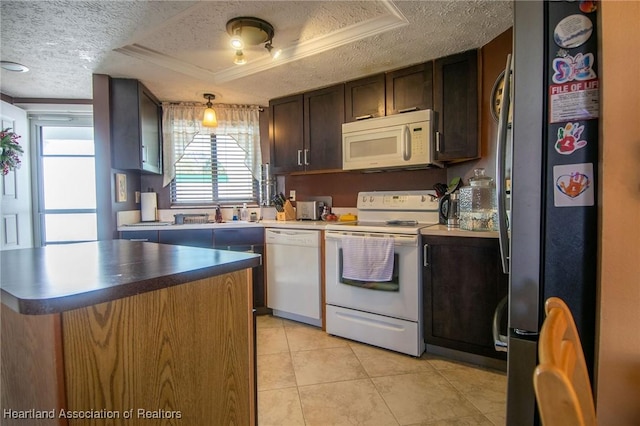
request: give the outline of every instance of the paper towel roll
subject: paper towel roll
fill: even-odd
[[[146,192],[141,194],[141,221],[156,221],[157,199],[157,194],[154,192]]]

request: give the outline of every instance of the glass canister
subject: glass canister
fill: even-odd
[[[497,230],[497,204],[495,188],[493,179],[485,175],[485,171],[482,167],[474,170],[474,176],[469,179],[469,185],[460,188],[460,228],[465,230],[478,231],[493,231]]]

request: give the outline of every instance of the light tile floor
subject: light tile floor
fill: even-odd
[[[258,419],[259,426],[392,425],[411,425],[450,426],[477,425],[488,426],[505,425],[506,375],[502,372],[480,368],[427,354],[416,358],[329,335],[318,328],[270,316],[258,316],[257,321]]]

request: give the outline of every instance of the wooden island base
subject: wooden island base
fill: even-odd
[[[251,269],[238,271],[73,310],[47,315],[22,315],[2,305],[2,414],[1,424],[8,425],[255,425],[254,321],[251,306]],[[54,419],[38,419],[33,416],[47,415],[55,410]],[[61,413],[85,418],[60,418]],[[90,415],[104,418],[87,419]],[[25,419],[12,417],[29,416]]]

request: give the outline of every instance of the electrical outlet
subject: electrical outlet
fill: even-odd
[[[140,191],[135,191],[135,203],[140,203],[141,194]]]
[[[294,190],[290,190],[289,199],[292,201],[296,201],[296,191]]]

